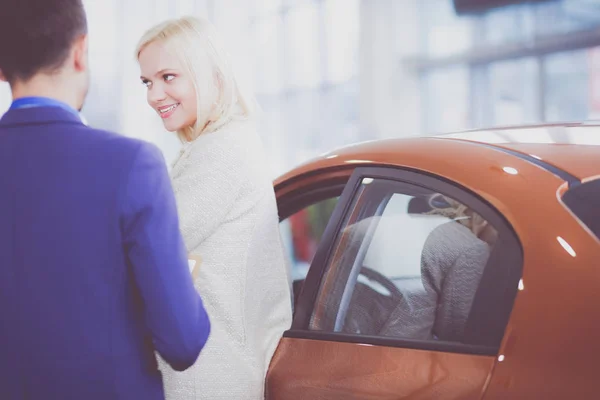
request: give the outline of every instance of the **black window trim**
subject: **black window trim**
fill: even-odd
[[[523,254],[523,249],[519,237],[505,217],[489,203],[471,190],[440,176],[409,168],[393,167],[367,167],[355,168],[341,195],[328,224],[307,275],[302,292],[298,301],[291,329],[285,332],[282,336],[291,338],[367,344],[384,346],[479,355],[498,355],[499,348],[495,347],[437,341],[422,341],[388,337],[355,335],[342,333],[315,331],[308,328],[320,286],[331,256],[332,248],[337,239],[337,235],[353,202],[356,193],[359,189],[363,178],[383,179],[407,183],[447,195],[469,206],[495,227],[500,237],[506,237],[514,250]],[[515,285],[513,298],[505,306],[510,317],[516,299],[517,285]],[[522,275],[522,258],[521,256],[520,274]]]
[[[310,178],[316,176],[326,173],[339,172],[348,171],[349,173],[348,177],[343,180],[347,181],[353,172],[355,166],[342,165],[340,166],[335,166],[312,170],[303,173],[288,179],[274,186],[274,190],[277,192],[284,189],[289,186],[296,183]],[[317,186],[321,186],[324,184],[322,183]],[[336,177],[339,179],[342,177]],[[309,183],[307,186],[311,186]]]
[[[348,180],[348,179],[338,178],[300,188],[284,195],[277,200],[279,216],[279,221],[281,222],[290,217],[301,210],[325,200],[340,196]]]
[[[586,193],[586,191],[600,188],[600,177],[594,179],[588,180],[575,187],[570,187],[562,196],[561,200],[563,204],[585,228],[587,232],[598,240],[600,240],[600,223],[596,222],[599,220],[593,218],[598,215],[591,214],[597,210],[598,204],[595,198],[597,195],[590,197],[585,197],[591,195]]]
[[[385,347],[400,348],[463,354],[488,356],[493,355],[497,355],[497,348],[488,346],[425,340],[416,340],[401,338],[350,334],[324,331],[292,329],[284,332],[284,337],[289,338],[308,340],[326,341],[337,343],[350,343]]]
[[[567,171],[540,159],[534,157],[528,154],[515,150],[497,145],[479,142],[470,142],[476,145],[487,147],[506,153],[526,161],[539,167],[549,172],[560,179],[564,180],[571,189],[581,184],[581,180]]]

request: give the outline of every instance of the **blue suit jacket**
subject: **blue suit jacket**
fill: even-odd
[[[163,399],[162,379],[156,365],[155,350],[178,371],[194,364],[208,337],[210,325],[200,297],[194,289],[180,232],[174,197],[162,155],[154,145],[87,127],[72,113],[56,106],[9,110],[0,121],[0,398],[9,400],[34,399],[111,399],[144,400]]]

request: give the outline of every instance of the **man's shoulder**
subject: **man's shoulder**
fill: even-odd
[[[131,159],[135,158],[140,152],[147,156],[162,157],[162,154],[156,145],[141,139],[129,137],[115,132],[87,127],[84,129],[89,131],[87,136],[90,140],[95,142],[94,144],[97,150],[112,153],[114,156],[119,154]]]

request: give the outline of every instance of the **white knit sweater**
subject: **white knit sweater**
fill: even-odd
[[[260,139],[251,123],[233,122],[215,132],[203,134],[194,141],[185,145],[171,172],[173,186],[177,201],[182,234],[189,253],[200,256],[202,260],[195,286],[202,296],[211,321],[211,336],[194,366],[183,372],[175,372],[159,359],[167,400],[227,399],[264,400],[264,382],[269,363],[283,332],[291,326],[291,301],[289,268],[279,231],[276,201]]]

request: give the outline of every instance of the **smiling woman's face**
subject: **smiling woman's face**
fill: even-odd
[[[171,53],[163,43],[156,41],[147,45],[140,53],[138,58],[140,66],[142,82],[147,86],[147,102],[158,114],[162,119],[164,125],[167,130],[173,132],[194,125],[197,119],[197,100],[192,78],[184,69],[178,57]]]

